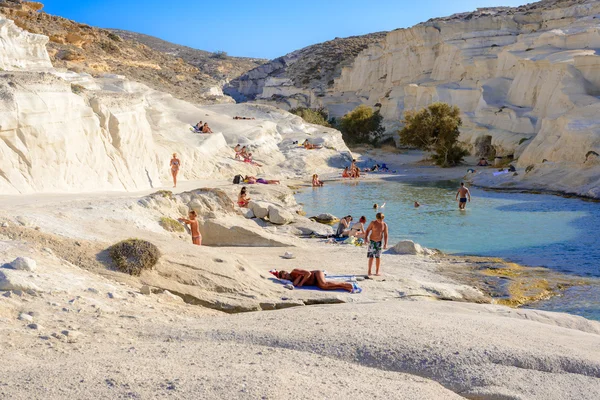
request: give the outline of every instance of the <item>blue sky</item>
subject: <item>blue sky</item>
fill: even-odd
[[[460,0],[456,1],[438,0],[319,0],[202,0],[190,1],[172,0],[44,0],[44,11],[98,27],[123,29],[148,34],[176,43],[208,51],[226,51],[229,55],[268,58],[274,58],[306,46],[336,38],[407,27],[434,17],[445,16],[458,12],[471,11],[478,7],[503,6],[514,6],[522,4],[527,0]]]

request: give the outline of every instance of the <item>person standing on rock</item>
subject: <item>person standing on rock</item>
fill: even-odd
[[[192,210],[188,214],[189,219],[179,218],[178,221],[182,222],[190,226],[190,229],[192,237],[192,243],[201,247],[202,237],[199,231],[199,223],[197,219],[197,215],[196,211]]]
[[[371,222],[368,227],[365,234],[365,240],[369,241],[367,256],[368,258],[368,275],[372,276],[372,269],[373,259],[376,259],[376,276],[380,276],[380,263],[382,250],[387,249],[389,232],[388,230],[388,226],[384,221],[385,217],[383,213],[376,213],[376,220]]]
[[[457,192],[456,196],[456,200],[458,200],[459,202],[459,210],[465,210],[467,199],[468,197],[468,202],[472,201],[471,200],[471,195],[469,189],[465,187],[464,182],[461,182],[460,187]],[[459,196],[460,196],[460,200],[459,201]]]
[[[173,152],[173,157],[170,162],[171,171],[173,179],[174,186],[172,187],[176,188],[177,182],[177,177],[180,167],[181,163],[179,159],[177,158],[177,154]]]

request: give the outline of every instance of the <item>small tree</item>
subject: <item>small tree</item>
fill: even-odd
[[[383,133],[384,129],[381,125],[383,118],[378,110],[374,111],[371,107],[364,105],[360,105],[353,110],[342,117],[339,123],[339,128],[343,135],[344,139],[347,143],[364,143],[377,144]]]
[[[419,111],[409,111],[405,112],[403,123],[405,124],[404,128],[399,131],[401,144],[418,148],[422,150],[435,152],[432,158],[436,164],[445,167],[454,166],[462,162],[463,158],[469,153],[458,144],[458,138],[460,133],[459,128],[462,124],[460,116],[460,109],[456,106],[451,106],[445,103],[437,102]]]
[[[309,123],[314,124],[321,125],[327,127],[331,126],[327,121],[327,112],[323,108],[313,109],[302,107],[297,107],[289,110],[290,113],[300,116],[304,120]]]

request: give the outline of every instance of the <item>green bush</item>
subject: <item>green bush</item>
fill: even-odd
[[[161,217],[159,223],[163,228],[164,229],[170,232],[183,232],[186,230],[185,229],[181,223],[180,223],[176,220],[172,218],[166,217]]]
[[[313,109],[302,107],[297,107],[289,110],[289,112],[298,116],[299,116],[308,123],[320,125],[327,127],[332,127],[327,121],[327,112],[322,108],[317,109]]]
[[[353,144],[366,143],[376,145],[384,132],[384,129],[381,125],[383,118],[378,110],[374,111],[371,107],[364,105],[360,105],[350,112],[343,116],[340,120],[338,127],[342,133],[344,140],[349,144]]]
[[[224,59],[228,58],[228,53],[224,51],[214,51],[216,52],[212,53],[211,57],[217,59]]]
[[[150,195],[152,197],[161,197],[165,198],[172,199],[173,196],[173,192],[168,190],[160,190],[156,192],[155,192]]]
[[[72,93],[77,94],[82,94],[85,90],[85,89],[82,85],[76,84],[71,84],[71,89]]]
[[[415,147],[427,151],[433,151],[435,154],[431,157],[437,165],[444,167],[454,166],[462,162],[463,158],[470,153],[459,145],[458,138],[460,133],[459,128],[462,124],[459,107],[451,106],[445,103],[434,103],[419,111],[409,111],[405,112],[403,123],[405,124],[404,128],[399,131],[401,144],[408,146]]]
[[[122,42],[124,40],[119,36],[111,32],[110,31],[107,35],[108,38],[114,41],[118,42]]]
[[[153,243],[139,239],[128,239],[115,244],[107,249],[112,260],[119,271],[135,276],[139,276],[143,270],[151,270],[157,263],[161,255],[159,250]]]

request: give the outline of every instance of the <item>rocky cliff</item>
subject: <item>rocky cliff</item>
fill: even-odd
[[[341,165],[346,148],[338,131],[309,125],[297,117],[269,106],[252,106],[228,104],[199,107],[119,75],[111,74],[92,75],[53,67],[46,46],[49,37],[24,31],[13,22],[0,16],[0,153],[0,195],[41,192],[67,192],[151,189],[170,182],[168,163],[172,153],[178,153],[182,163],[179,180],[190,180],[202,178],[230,178],[236,173],[285,177],[330,170]],[[267,164],[264,168],[234,160],[231,147],[238,143],[250,146],[256,159]],[[305,139],[308,134],[313,141],[329,147],[318,152],[307,152],[291,142]],[[211,135],[201,135],[190,132],[190,127],[201,119],[208,121],[215,133]],[[237,114],[256,119],[239,121],[232,118]]]
[[[96,75],[109,73],[122,75],[128,78],[145,84],[157,90],[168,92],[178,98],[198,104],[232,102],[231,98],[223,95],[221,88],[225,81],[257,65],[253,60],[230,57],[224,59],[211,59],[205,62],[189,63],[186,57],[197,53],[202,54],[207,52],[190,49],[183,54],[160,50],[166,47],[157,50],[145,43],[156,43],[159,39],[139,36],[124,32],[122,36],[112,31],[93,27],[43,12],[43,4],[20,0],[0,0],[0,13],[28,32],[45,35],[50,39],[46,47],[51,60],[55,67]]]
[[[597,196],[600,179],[597,156],[600,152],[600,58],[597,53],[600,46],[600,2],[588,0],[551,0],[514,8],[489,8],[428,21],[408,29],[398,29],[372,44],[342,68],[341,73],[325,91],[312,89],[311,84],[291,85],[286,81],[277,81],[266,73],[254,70],[239,79],[256,100],[286,106],[295,105],[298,93],[302,93],[303,105],[326,108],[332,116],[341,116],[358,105],[365,104],[380,108],[389,134],[400,128],[404,111],[418,109],[438,100],[460,106],[463,113],[462,140],[474,153],[518,158],[520,167],[529,167],[527,174],[537,175],[536,166],[552,165],[555,172],[565,168],[581,172],[576,184],[571,175],[563,185],[556,186],[545,174],[546,187]]]

